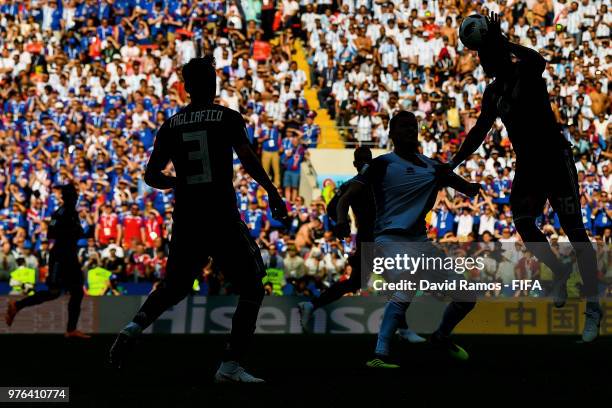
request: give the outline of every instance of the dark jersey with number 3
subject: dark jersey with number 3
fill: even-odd
[[[191,104],[166,120],[157,133],[154,147],[156,151],[150,160],[172,161],[176,174],[174,222],[181,219],[191,222],[202,220],[228,220],[228,218],[239,218],[233,181],[233,147],[248,143],[244,122],[240,113],[217,104],[195,106]],[[149,162],[149,166],[161,164]]]

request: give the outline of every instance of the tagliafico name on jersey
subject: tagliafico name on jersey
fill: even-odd
[[[173,127],[189,124],[210,121],[217,122],[222,120],[223,111],[214,109],[207,109],[204,110],[189,112],[180,113],[171,118],[170,122],[170,126]]]

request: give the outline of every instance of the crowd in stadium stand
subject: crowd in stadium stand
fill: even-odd
[[[555,113],[576,154],[585,223],[595,241],[612,244],[612,168],[610,142],[611,15],[608,0],[521,0],[474,2],[447,0],[277,0],[38,0],[0,1],[0,195],[0,281],[10,281],[12,272],[22,267],[36,270],[36,282],[44,282],[49,247],[46,223],[58,204],[54,185],[73,181],[80,192],[79,216],[86,235],[79,243],[83,271],[108,270],[109,286],[102,292],[117,295],[122,282],[155,282],[164,276],[173,201],[172,191],[153,190],[143,182],[143,172],[158,126],[188,102],[180,77],[180,67],[195,56],[214,54],[218,70],[218,102],[243,113],[249,137],[276,185],[282,188],[293,220],[289,228],[271,217],[265,195],[236,162],[235,186],[240,212],[258,243],[270,272],[266,289],[273,294],[315,295],[332,281],[350,276],[345,256],[355,248],[353,240],[337,240],[324,207],[333,193],[329,186],[307,206],[298,193],[300,168],[322,135],[303,91],[309,79],[314,84],[321,107],[326,107],[349,146],[362,144],[389,149],[388,121],[398,110],[410,110],[419,116],[423,153],[447,162],[475,121],[487,81],[474,52],[463,48],[457,36],[462,16],[490,10],[502,13],[502,28],[511,40],[539,50],[550,62],[544,74]],[[486,194],[472,201],[450,191],[442,193],[430,220],[430,237],[445,242],[518,241],[508,203],[515,160],[503,124],[498,121],[484,145],[457,171],[465,177],[482,183]],[[200,293],[232,294],[232,287],[214,267],[203,270]],[[548,206],[540,221],[552,241],[567,241],[552,209]],[[292,59],[292,43],[300,37],[307,49],[310,77]],[[612,279],[607,260],[601,279]],[[28,290],[18,284],[12,289],[16,294]]]

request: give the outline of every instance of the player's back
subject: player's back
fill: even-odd
[[[79,222],[76,211],[62,207],[61,207],[52,214],[50,225],[49,223],[48,237],[54,241],[54,244],[51,250],[53,253],[60,254],[74,254],[76,257],[77,249],[77,242],[83,234],[83,231]]]
[[[190,222],[196,222],[200,220],[225,220],[239,217],[233,183],[233,159],[232,148],[239,137],[244,137],[244,123],[241,115],[237,112],[217,104],[203,105],[194,105],[190,104],[165,122],[156,137],[161,138],[156,148],[166,149],[176,173],[175,202],[175,210],[173,216],[175,222],[179,219],[186,219]]]
[[[567,143],[561,134],[561,130],[553,113],[546,84],[540,73],[535,73],[521,68],[519,63],[516,75],[504,81],[496,80],[489,85],[495,109],[506,127],[514,149],[518,157],[545,159],[541,152],[557,151],[567,147]]]

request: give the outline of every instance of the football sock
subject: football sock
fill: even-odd
[[[452,302],[448,304],[444,312],[442,320],[438,329],[437,332],[443,336],[449,336],[453,330],[464,318],[473,308],[475,304],[474,302]]]
[[[405,323],[405,313],[410,303],[404,302],[388,301],[385,307],[382,321],[378,336],[375,354],[385,356],[389,354],[390,344],[389,344],[392,337],[400,325]]]

